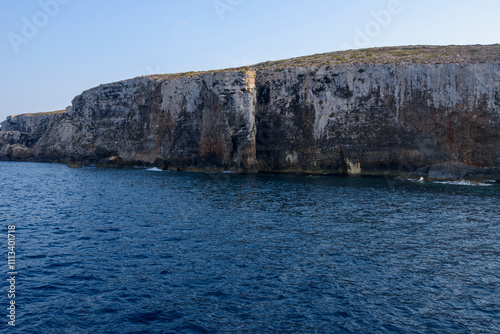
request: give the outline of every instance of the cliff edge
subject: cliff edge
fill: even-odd
[[[49,161],[116,166],[156,166],[164,169],[202,171],[344,173],[365,175],[409,173],[435,164],[452,163],[481,169],[485,177],[499,177],[500,159],[500,44],[464,46],[415,46],[344,51],[258,64],[253,66],[216,71],[146,76],[99,86],[86,91],[74,98],[67,110],[58,112],[10,116],[2,124],[0,135],[0,160]]]

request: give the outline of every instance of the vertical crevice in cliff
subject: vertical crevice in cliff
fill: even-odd
[[[204,82],[200,96],[201,100],[205,101],[202,113],[202,130],[198,152],[199,150],[200,160],[197,166],[209,166],[207,167],[224,166],[227,164],[227,158],[229,147],[227,147],[223,129],[224,125],[224,119],[221,118],[221,109],[224,107],[220,105],[219,96],[208,88],[206,82]]]

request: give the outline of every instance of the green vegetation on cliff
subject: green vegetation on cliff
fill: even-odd
[[[253,65],[227,69],[169,74],[151,75],[148,77],[154,80],[158,80],[182,77],[190,77],[202,74],[209,73],[227,72],[239,70],[244,71],[252,69],[259,70],[273,70],[282,71],[288,68],[311,66],[318,67],[351,64],[438,64],[465,63],[477,63],[500,62],[500,44],[494,44],[492,45],[463,45],[436,46],[428,45],[384,47],[350,50],[325,53],[293,58],[288,59],[264,62]]]

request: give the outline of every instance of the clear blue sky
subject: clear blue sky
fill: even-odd
[[[58,110],[70,105],[72,98],[85,90],[100,84],[148,74],[206,70],[248,65],[268,60],[274,60],[351,48],[421,44],[492,44],[500,42],[500,1],[496,0],[373,0],[345,1],[323,0],[300,1],[296,0],[124,0],[120,1],[98,0],[8,0],[0,2],[0,121],[12,114]]]

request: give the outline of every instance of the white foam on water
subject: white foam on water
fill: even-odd
[[[484,183],[480,182],[471,181],[463,180],[460,180],[456,181],[435,181],[432,183],[447,184],[455,185],[474,186],[492,186],[493,184]]]
[[[414,182],[423,182],[419,179],[406,179],[407,181]]]
[[[163,170],[156,167],[154,167],[146,169],[146,171],[158,172],[162,172]]]

